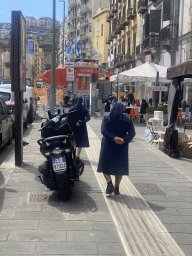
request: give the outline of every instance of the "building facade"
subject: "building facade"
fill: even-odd
[[[110,13],[107,19],[108,24],[109,22],[109,27],[110,33],[106,41],[109,46],[108,53],[108,57],[107,68],[110,73],[115,73],[123,71],[132,68],[136,66],[136,47],[139,43],[139,37],[140,21],[139,16],[137,10],[137,4],[136,0],[114,0],[110,2]]]
[[[109,14],[109,8],[98,8],[97,12],[96,13],[93,17],[93,46],[92,59],[96,60],[97,64],[100,64],[105,66],[107,62],[108,50],[108,46],[106,43],[106,36],[110,35],[109,34],[109,26],[107,22],[106,23],[106,19]]]
[[[67,36],[67,43],[72,45],[72,60],[78,61],[80,58],[78,53],[76,49],[77,44],[81,42],[81,57],[82,61],[91,61],[91,53],[93,45],[92,46],[93,30],[93,17],[99,7],[103,7],[104,8],[109,7],[109,3],[108,0],[99,1],[93,0],[94,1],[88,0],[69,0],[68,3],[68,15],[67,19],[68,23]]]

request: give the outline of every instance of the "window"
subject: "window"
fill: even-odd
[[[103,24],[101,24],[101,36],[103,36]]]
[[[92,11],[90,11],[89,14],[89,18],[92,18]]]
[[[92,26],[90,24],[89,28],[89,32],[92,32]]]
[[[97,22],[97,31],[99,31],[99,22]]]

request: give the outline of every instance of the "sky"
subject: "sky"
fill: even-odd
[[[11,23],[11,12],[14,11],[21,11],[24,17],[29,16],[34,16],[38,19],[39,17],[46,16],[53,18],[53,0],[0,0],[0,23],[4,22],[7,23]],[[60,21],[61,22],[63,18],[63,13],[64,3],[59,1],[60,0],[56,0],[56,20]],[[65,10],[66,10],[65,14],[67,15],[67,0],[65,2]]]

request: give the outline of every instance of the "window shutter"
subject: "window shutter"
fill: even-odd
[[[127,54],[130,55],[130,37],[128,37],[128,41]]]
[[[170,0],[164,0],[163,3],[163,21],[165,21],[170,20],[170,16],[171,2]]]
[[[161,14],[161,10],[152,10],[150,11],[149,20],[149,32],[154,32],[158,33],[160,32],[160,28]]]
[[[149,35],[149,14],[146,14],[145,25],[145,37],[146,39]]]

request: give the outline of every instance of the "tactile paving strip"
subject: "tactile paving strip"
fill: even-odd
[[[149,183],[143,183],[133,182],[133,184],[137,190],[138,190],[140,194],[145,195],[160,195],[165,196],[166,194],[157,184]]]
[[[51,194],[47,194],[43,193],[44,194],[29,194],[29,202],[48,202],[49,198],[50,198]]]

